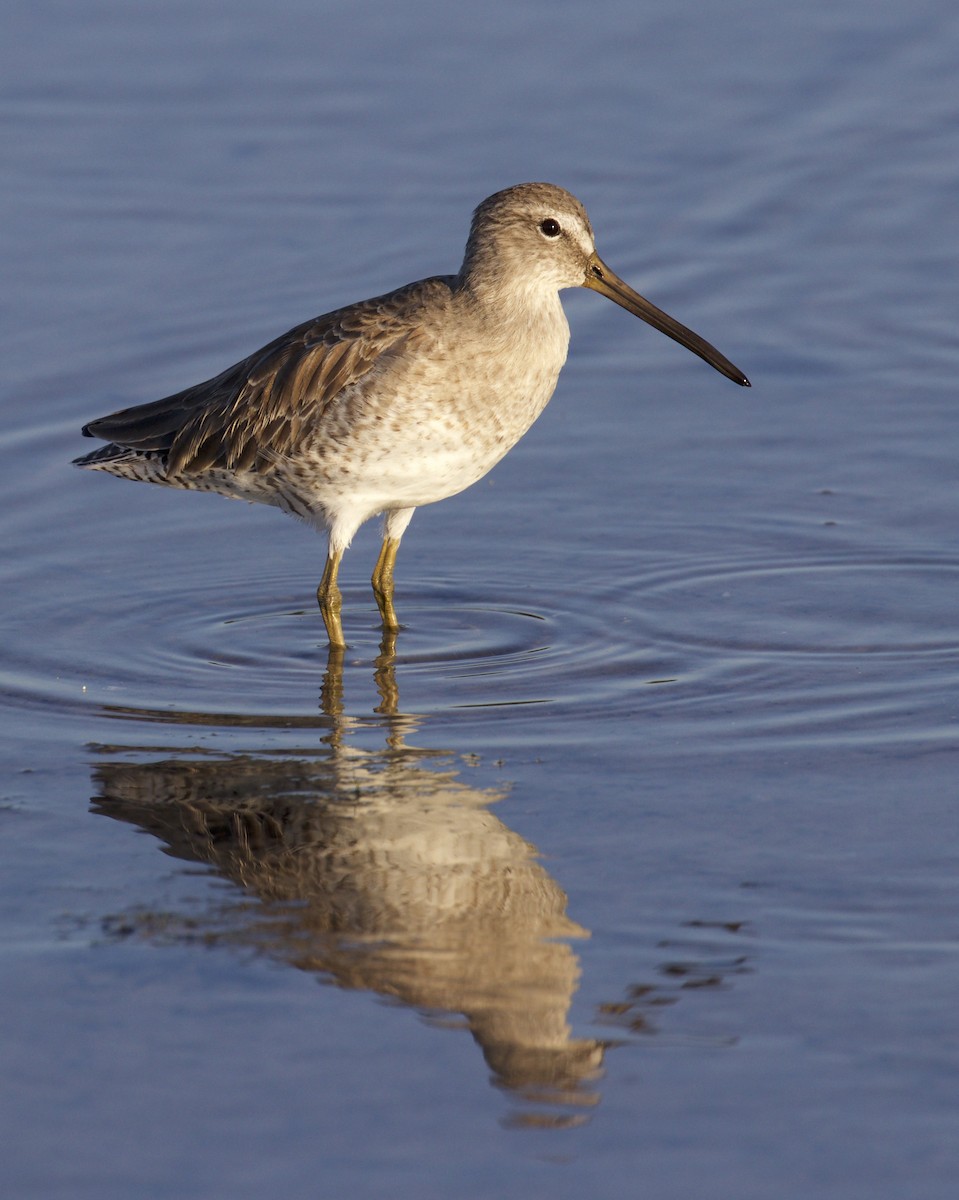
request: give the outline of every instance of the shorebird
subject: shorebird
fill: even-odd
[[[420,280],[383,295],[341,308],[299,325],[211,379],[158,401],[127,408],[88,423],[82,433],[110,443],[75,461],[77,465],[131,479],[273,505],[328,533],[328,554],[317,596],[331,647],[345,647],[337,575],[343,554],[361,523],[384,513],[383,539],[371,584],[385,631],[399,629],[393,602],[395,562],[400,541],[416,508],[452,496],[479,480],[515,445],[548,404],[567,355],[569,330],[558,291],[579,286],[599,292],[693,352],[735,383],[750,386],[745,375],[709,343],[649,302],[620,279],[597,254],[590,222],[582,203],[562,188],[545,183],[524,183],[495,193],[476,207],[460,272]]]

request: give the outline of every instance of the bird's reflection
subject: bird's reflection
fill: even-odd
[[[373,728],[382,731],[383,746],[370,750],[356,745],[361,729],[367,742],[371,723],[344,714],[342,651],[331,650],[320,700],[327,724],[320,748],[223,756],[189,750],[150,762],[100,761],[95,769],[96,811],[134,824],[161,839],[170,855],[210,865],[256,900],[228,907],[191,920],[191,934],[246,945],[346,986],[390,996],[439,1018],[459,1014],[477,1041],[498,1085],[545,1108],[527,1119],[554,1124],[575,1123],[595,1100],[604,1042],[573,1038],[567,1015],[581,972],[571,941],[587,933],[566,915],[567,896],[538,860],[536,848],[506,826],[489,808],[501,794],[466,782],[462,764],[441,753],[406,745],[422,719],[400,714],[392,646],[386,641],[374,666],[380,702]],[[170,919],[141,912],[124,918],[126,932],[170,937]]]

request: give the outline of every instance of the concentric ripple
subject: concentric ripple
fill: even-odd
[[[941,655],[959,652],[959,613],[954,602],[959,579],[959,562],[925,558],[898,559],[854,558],[828,561],[697,564],[696,568],[657,572],[636,583],[637,612],[645,634],[657,642],[693,648],[762,655]]]
[[[959,563],[926,559],[886,561],[876,557],[841,561],[705,563],[657,567],[599,590],[585,578],[558,592],[544,580],[483,580],[480,588],[464,566],[456,579],[411,578],[397,599],[405,626],[392,646],[384,646],[368,585],[348,582],[344,589],[345,626],[350,643],[343,665],[371,683],[376,667],[388,661],[403,705],[435,713],[540,706],[570,714],[572,732],[589,716],[644,710],[690,739],[820,736],[831,730],[901,732],[903,711],[959,683],[959,621],[953,609]],[[135,719],[278,725],[320,722],[328,656],[322,623],[303,575],[206,577],[195,563],[180,564],[179,572],[158,570],[123,577],[105,591],[95,578],[74,600],[68,620],[61,592],[33,577],[36,565],[20,564],[20,591],[34,595],[31,622],[43,635],[10,647],[5,662],[5,688],[23,703],[86,708]]]
[[[339,664],[330,659],[314,593],[322,545],[290,527],[290,543],[272,544],[276,514],[242,522],[206,497],[161,497],[109,488],[85,489],[83,522],[109,531],[94,562],[84,542],[45,536],[59,518],[59,464],[30,444],[29,456],[52,463],[9,508],[10,553],[0,569],[10,628],[0,678],[8,703],[30,708],[210,727],[324,725],[331,702],[330,667],[349,711],[439,714],[469,723],[499,721],[497,736],[509,737],[508,711],[550,714],[550,736],[597,745],[614,714],[655,733],[655,745],[702,749],[834,741],[866,746],[877,739],[952,738],[954,697],[959,689],[959,558],[874,553],[848,543],[831,556],[810,553],[807,534],[783,525],[775,530],[775,551],[629,557],[625,531],[574,554],[563,544],[537,543],[537,555],[518,570],[513,548],[498,564],[492,545],[480,571],[456,546],[437,538],[422,561],[408,555],[398,583],[397,608],[404,627],[393,643],[384,643],[366,574],[370,546],[359,546],[343,570],[344,627],[350,646]]]
[[[203,564],[182,560],[109,579],[90,573],[79,578],[68,604],[51,564],[28,559],[6,574],[10,592],[31,597],[30,626],[38,634],[8,647],[2,670],[4,690],[21,704],[71,708],[97,706],[116,715],[182,721],[191,714],[204,723],[219,714],[226,724],[261,718],[266,724],[317,718],[329,659],[323,625],[305,574],[244,574],[238,564],[230,576],[205,577]],[[401,686],[429,711],[570,702],[578,706],[612,700],[622,679],[658,679],[674,670],[654,649],[636,645],[622,612],[617,617],[601,606],[565,607],[553,596],[551,605],[538,605],[536,584],[482,581],[482,595],[464,567],[458,582],[410,579],[397,599],[404,626],[392,646],[385,646],[369,584],[344,583],[344,625],[349,643],[344,666],[371,670],[387,656]],[[544,579],[541,596],[550,596]],[[581,586],[569,594],[586,595]]]

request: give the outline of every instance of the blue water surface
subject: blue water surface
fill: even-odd
[[[693,3],[353,4],[9,1],[0,40],[0,252],[4,321],[0,559],[0,904],[4,913],[0,1002],[0,1188],[16,1197],[469,1197],[948,1198],[959,1175],[959,928],[956,314],[959,14],[946,2]],[[378,533],[362,530],[342,568],[348,653],[329,657],[315,600],[324,544],[276,512],[72,471],[85,420],[195,384],[307,317],[459,264],[472,207],[497,188],[537,178],[565,185],[588,205],[603,258],[643,293],[717,345],[753,379],[747,392],[594,294],[566,293],[572,352],[551,406],[522,443],[473,490],[415,515],[397,566],[398,641],[383,644],[368,583]]]

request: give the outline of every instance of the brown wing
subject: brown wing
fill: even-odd
[[[296,327],[212,379],[161,400],[122,410],[88,423],[82,432],[130,450],[165,454],[168,474],[195,473],[214,467],[237,470],[267,464],[295,452],[305,429],[312,429],[335,397],[370,371],[385,354],[396,351],[418,333],[423,313],[442,308],[450,293],[451,277],[434,277],[321,316]]]

